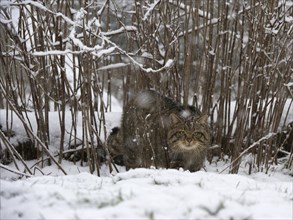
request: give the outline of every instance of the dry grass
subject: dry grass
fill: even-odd
[[[268,171],[270,167],[278,162],[278,153],[285,152],[288,166],[292,166],[292,126],[287,126],[287,133],[281,135],[280,128],[285,128],[290,122],[280,123],[286,100],[292,98],[292,87],[287,84],[292,81],[293,51],[292,41],[293,37],[292,19],[293,9],[291,1],[243,1],[205,1],[147,1],[137,0],[122,6],[120,1],[110,0],[103,3],[92,1],[44,1],[40,3],[23,4],[20,0],[8,6],[1,6],[0,41],[1,56],[0,61],[0,108],[13,111],[22,117],[29,138],[34,141],[38,159],[49,157],[55,163],[60,164],[63,159],[62,153],[68,144],[64,142],[65,130],[65,110],[71,108],[72,126],[70,132],[72,146],[77,146],[79,141],[75,139],[77,133],[76,126],[77,112],[83,115],[82,145],[87,152],[90,172],[99,171],[99,161],[91,142],[102,147],[101,136],[108,136],[100,130],[105,123],[104,113],[111,110],[111,98],[106,103],[102,101],[103,93],[107,92],[108,96],[115,95],[125,104],[129,100],[129,95],[143,89],[152,88],[181,102],[185,105],[193,103],[210,115],[210,123],[213,139],[211,143],[215,146],[210,155],[219,157],[230,156],[232,163],[230,172],[237,173],[242,152],[251,153],[253,160],[252,164],[258,171]],[[50,144],[49,129],[49,111],[58,111],[61,131],[60,154],[57,162],[48,150]],[[30,131],[31,127],[26,115],[27,111],[34,111],[38,127],[37,135]],[[17,11],[20,18],[14,23],[9,21]],[[9,145],[5,140],[0,143]],[[97,118],[95,112],[99,113]]]

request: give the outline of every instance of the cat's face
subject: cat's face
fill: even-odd
[[[207,123],[207,117],[206,115],[196,118],[186,118],[180,117],[175,114],[171,114],[169,119],[170,121],[170,126],[168,132],[168,144],[171,150],[175,152],[180,152],[193,151],[202,150],[208,147],[210,139]]]

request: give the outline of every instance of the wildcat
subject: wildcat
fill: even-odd
[[[138,94],[124,107],[121,124],[121,128],[114,128],[107,141],[107,144],[111,155],[115,162],[121,165],[125,165],[127,169],[142,167],[148,167],[177,168],[182,167],[193,172],[201,169],[205,159],[210,139],[209,130],[207,123],[207,115],[202,114],[199,110],[191,106],[185,108],[179,103],[152,90],[148,90]]]

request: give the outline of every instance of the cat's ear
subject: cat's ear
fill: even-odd
[[[208,116],[209,115],[206,114],[202,115],[199,119],[198,117],[197,122],[199,122],[201,124],[207,124],[208,122]]]
[[[180,117],[173,113],[171,113],[169,117],[170,121],[170,124],[176,124],[182,122],[182,119]]]

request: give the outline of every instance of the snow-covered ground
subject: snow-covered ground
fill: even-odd
[[[13,182],[1,179],[1,189],[0,194],[1,202],[0,219],[7,219],[292,219],[293,213],[293,178],[278,172],[268,174],[258,173],[251,176],[243,175],[222,174],[216,173],[214,168],[210,165],[207,169],[208,172],[202,171],[191,173],[187,171],[175,170],[136,169],[128,171],[123,171],[117,174],[100,177],[84,172],[78,174],[41,176],[18,180]]]
[[[0,219],[157,219],[293,219],[293,177],[284,171],[280,165],[269,170],[268,174],[254,172],[249,176],[243,160],[239,174],[228,174],[228,163],[220,162],[210,164],[206,163],[206,168],[198,172],[192,173],[188,171],[167,169],[137,169],[126,171],[123,167],[119,167],[119,173],[114,172],[110,173],[107,166],[103,165],[100,178],[95,174],[90,174],[88,167],[83,167],[64,160],[61,165],[69,175],[65,175],[54,165],[32,170],[36,176],[28,178],[20,176],[7,170],[8,169],[16,170],[13,163],[5,167],[0,163]],[[12,113],[0,109],[0,123],[3,127],[12,125],[12,130],[16,133],[10,140],[11,144],[16,144],[26,138],[27,134],[20,120]],[[84,45],[76,36],[74,24],[78,24],[78,11],[73,21],[66,17],[66,21],[72,27],[69,38],[81,51],[99,51],[95,56],[99,57],[116,48],[113,43],[111,48],[98,47],[90,48]],[[60,145],[60,129],[59,116],[57,112],[50,112],[50,143],[49,150],[54,156]],[[69,84],[73,83],[73,56],[68,48],[64,51],[38,51],[31,55],[42,56],[52,54],[65,54],[66,71]],[[106,113],[106,127],[108,134],[111,128],[119,124],[120,114],[112,113]],[[11,22],[16,30],[19,23],[19,9],[13,7],[11,20],[2,19],[2,23]],[[286,119],[288,123],[293,120],[291,100],[287,100],[284,110],[283,117],[287,112],[291,112]],[[34,112],[28,112],[27,116],[32,126],[33,131],[37,134],[37,126]],[[76,139],[82,139],[82,116],[78,115]],[[44,6],[34,1],[19,2],[19,4],[30,4],[42,10],[47,10]],[[70,130],[72,123],[71,115],[69,111],[65,119],[65,126]],[[124,63],[102,67],[98,70],[112,69],[126,64]],[[149,8],[144,17],[145,20],[159,1],[155,1]],[[135,59],[131,61],[146,72],[152,72],[149,68],[145,69]],[[116,5],[131,6],[128,1],[120,0]],[[118,102],[112,100],[112,105],[119,108],[112,111],[121,111]],[[174,62],[169,59],[162,69],[170,67]],[[33,32],[31,18],[27,21],[29,31]],[[65,143],[69,143],[70,135],[67,131],[64,138]],[[28,50],[33,47],[30,40],[25,39]],[[12,3],[8,1],[2,1],[1,4],[4,8]],[[231,102],[231,113],[236,109],[236,102]],[[34,167],[35,161],[26,161],[28,167]],[[123,29],[131,29],[136,28],[131,26],[124,26]],[[24,167],[18,160],[18,165],[22,171]],[[0,138],[0,146],[5,146]],[[120,29],[112,31],[118,33]],[[216,111],[213,118],[217,118]],[[282,117],[281,124],[285,123]],[[79,74],[77,68],[75,74]]]
[[[239,174],[228,174],[228,162],[206,163],[206,168],[192,174],[188,171],[167,169],[137,169],[126,171],[124,167],[119,167],[119,173],[114,172],[110,173],[107,165],[102,165],[100,178],[95,174],[89,174],[89,168],[80,166],[64,160],[61,165],[69,175],[65,176],[55,165],[33,170],[36,176],[28,178],[22,177],[5,169],[0,167],[0,219],[293,219],[293,177],[283,171],[281,165],[269,170],[268,174],[254,172],[252,175],[248,175],[244,160],[241,166]],[[55,151],[54,146],[59,146],[58,137],[60,133],[58,113],[52,112],[50,116],[51,151]],[[13,130],[17,133],[10,141],[19,142],[26,134],[21,122],[14,116],[13,123]],[[106,128],[108,132],[113,127],[119,125],[121,113],[106,113]],[[0,122],[6,122],[6,115],[4,111],[0,111]],[[28,113],[34,128],[35,124],[33,113]],[[71,122],[69,113],[65,123],[69,127]],[[28,167],[33,167],[36,161],[27,161]],[[82,129],[82,123],[78,120],[77,129]],[[7,166],[11,169],[16,170],[13,163]],[[24,170],[22,165],[19,161],[20,170]]]

